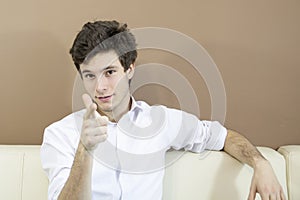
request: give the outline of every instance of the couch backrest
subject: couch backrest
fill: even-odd
[[[247,199],[252,173],[252,169],[246,165],[244,165],[223,152],[212,152],[200,154],[174,152],[167,153],[167,164],[171,161],[177,161],[166,168],[166,172],[164,180],[164,200],[200,199],[209,200],[229,199],[234,200]],[[0,145],[0,195],[1,199],[14,200],[47,200],[47,193],[48,181],[41,167],[40,158],[40,146],[28,145]],[[269,159],[285,191],[287,191],[286,185],[285,160],[279,153],[269,148],[259,148],[265,157]]]
[[[284,146],[280,147],[278,151],[285,157],[287,170],[287,181],[289,197],[290,200],[299,200],[300,198],[300,145],[286,145],[288,146]]]
[[[253,171],[254,170],[247,165],[241,163],[224,152],[210,151],[199,154],[187,153],[172,165],[167,168],[164,183],[164,200],[200,199],[207,200],[216,200],[225,199],[236,200],[247,199],[249,192]],[[270,148],[262,147],[258,147],[259,151],[269,160],[285,192],[287,195],[286,176],[286,169],[284,157],[276,151]],[[178,156],[183,153],[174,151],[167,154],[167,160],[174,160]],[[256,199],[260,199],[258,194]]]
[[[36,145],[0,145],[0,198],[10,200],[46,200],[47,198],[48,180],[42,169],[40,159],[40,146]]]

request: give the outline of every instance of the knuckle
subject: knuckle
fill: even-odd
[[[101,132],[105,134],[107,133],[107,127],[105,126],[101,126],[103,127],[99,127],[101,128]]]
[[[85,119],[87,120],[84,120],[83,124],[83,128],[87,128],[91,125],[91,121],[89,119]]]
[[[91,148],[95,145],[94,140],[93,140],[90,138],[88,138],[86,142],[86,145],[90,148]]]
[[[99,139],[99,142],[104,142],[107,138],[107,134],[102,135]]]
[[[100,116],[97,118],[97,122],[100,124],[98,125],[107,125],[108,123],[107,117],[105,116]]]
[[[89,123],[83,123],[82,130],[83,128],[83,131],[89,127],[88,124]]]
[[[88,135],[89,135],[87,130],[85,129],[84,129],[81,134],[81,135],[84,139],[88,137]]]
[[[82,129],[84,132],[88,132],[86,131],[90,126],[90,122],[89,121],[85,121],[82,125]]]

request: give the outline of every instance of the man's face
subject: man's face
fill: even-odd
[[[123,110],[124,109],[128,109],[128,105],[130,97],[129,86],[129,79],[133,77],[134,68],[133,63],[125,73],[124,69],[121,64],[116,53],[112,51],[98,53],[90,59],[88,63],[82,64],[80,65],[80,69],[82,76],[83,82],[86,90],[98,105],[98,109],[103,112],[111,112],[117,109]]]

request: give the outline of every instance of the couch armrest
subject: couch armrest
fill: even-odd
[[[278,153],[279,152],[284,156],[286,160],[287,178],[288,191],[289,197],[290,200],[299,200],[300,198],[300,145],[290,145],[286,146],[283,146],[278,149]]]

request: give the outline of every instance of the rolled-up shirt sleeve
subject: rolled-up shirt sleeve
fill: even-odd
[[[204,150],[222,150],[224,146],[225,141],[227,134],[227,129],[223,126],[217,121],[200,121],[199,119],[197,129],[195,133],[195,137],[193,146],[191,150],[192,151],[196,152],[200,152]]]
[[[45,129],[44,134],[43,142],[41,148],[41,158],[42,166],[48,177],[49,182],[48,193],[48,200],[55,200],[57,199],[69,176],[71,168],[73,164],[74,159],[78,142],[76,130],[73,128],[67,126],[63,126],[60,122],[56,122]]]
[[[171,113],[169,114],[170,120],[168,121],[176,121],[176,124],[173,126],[177,126],[176,134],[177,134],[176,138],[172,143],[171,147],[176,150],[183,149],[194,152],[199,153],[205,150],[222,150],[224,146],[227,133],[227,129],[217,121],[201,121],[195,116],[191,114],[181,111],[171,110]]]

